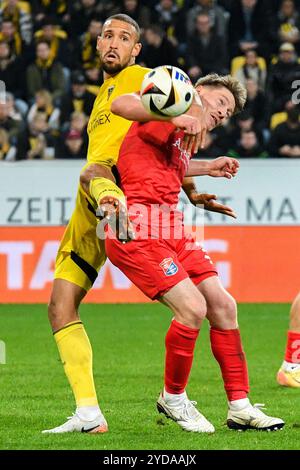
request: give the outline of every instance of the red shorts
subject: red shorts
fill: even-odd
[[[156,299],[160,297],[181,281],[189,277],[196,286],[205,279],[209,277],[217,275],[216,269],[206,252],[189,236],[176,240],[151,239],[141,240],[135,240],[125,244],[110,238],[106,238],[106,253],[110,260],[115,265],[146,295],[152,299]]]

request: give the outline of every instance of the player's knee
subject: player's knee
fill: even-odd
[[[222,309],[224,313],[224,314],[228,321],[236,322],[237,318],[237,308],[236,301],[230,295],[226,295],[226,297],[224,297],[222,304]]]
[[[56,322],[59,317],[60,317],[61,309],[59,306],[59,305],[55,300],[54,298],[51,298],[49,303],[48,306],[48,316],[51,323]]]
[[[202,300],[196,299],[187,299],[186,304],[181,308],[180,317],[182,322],[188,326],[192,328],[200,328],[202,322],[206,316],[207,311],[206,310],[206,304]]]
[[[55,331],[63,327],[67,324],[71,322],[77,320],[78,316],[77,312],[73,309],[67,308],[69,307],[63,303],[65,302],[58,301],[52,296],[48,305],[48,317],[51,325],[54,331]]]
[[[236,328],[237,324],[237,306],[235,301],[232,296],[227,293],[221,297],[219,297],[217,302],[212,307],[210,316],[213,324],[217,327],[224,328]]]

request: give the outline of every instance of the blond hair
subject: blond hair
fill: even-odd
[[[247,97],[247,93],[246,89],[242,83],[234,77],[230,75],[226,75],[222,76],[215,73],[212,73],[200,78],[195,85],[196,88],[199,85],[203,86],[220,87],[225,87],[231,92],[234,97],[235,101],[235,108],[233,114],[237,114],[243,110]]]
[[[36,92],[36,97],[40,97],[44,99],[46,109],[47,108],[52,106],[53,101],[51,93],[47,90],[46,89],[42,89]]]

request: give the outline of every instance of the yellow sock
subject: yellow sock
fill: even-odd
[[[70,323],[54,334],[64,369],[72,389],[75,397],[77,407],[86,406],[94,406],[98,405],[97,395],[95,390],[92,367],[92,348],[88,337],[81,321],[76,321]]]

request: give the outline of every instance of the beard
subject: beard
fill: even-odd
[[[104,71],[110,75],[113,75],[118,73],[122,70],[127,67],[128,64],[121,65],[123,64],[120,63],[116,64],[112,64],[102,63],[102,68]]]

